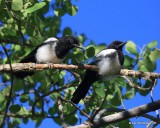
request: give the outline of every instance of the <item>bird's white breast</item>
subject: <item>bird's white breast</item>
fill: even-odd
[[[99,71],[98,70],[99,75],[102,75],[105,80],[109,80],[113,78],[117,75],[119,74],[121,67],[120,63],[118,59],[118,54],[116,50],[114,49],[106,49],[97,54],[97,56],[102,56],[102,60],[98,63]]]
[[[56,43],[49,43],[45,45],[44,45],[39,48],[38,49],[36,55],[36,59],[38,63],[56,63],[54,64],[60,63],[64,60],[62,59],[57,58],[55,51],[55,49]],[[46,41],[45,42],[46,44]]]

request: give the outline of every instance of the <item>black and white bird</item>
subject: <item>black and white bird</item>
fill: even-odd
[[[95,56],[86,61],[86,63],[84,64],[97,65],[98,67],[98,71],[88,70],[86,70],[84,77],[82,81],[74,93],[71,100],[73,103],[78,104],[81,99],[84,99],[91,85],[95,82],[99,80],[110,80],[114,78],[119,74],[121,69],[124,62],[124,56],[122,52],[122,49],[126,42],[117,41],[113,41],[107,48],[101,51]]]
[[[83,46],[80,45],[78,40],[74,37],[70,36],[64,36],[66,37],[57,38],[53,37],[49,38],[40,45],[35,48],[32,52],[19,62],[22,63],[26,63],[30,62],[35,63],[52,63],[57,64],[62,63],[62,62],[65,58],[67,54],[72,48],[76,47],[82,49],[83,49]],[[27,76],[29,75],[33,75],[35,73],[33,72],[18,72],[14,74],[17,77],[22,79]]]

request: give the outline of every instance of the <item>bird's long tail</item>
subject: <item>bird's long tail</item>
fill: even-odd
[[[30,76],[34,74],[34,72],[23,72],[22,71],[14,73],[14,77],[15,76],[18,78],[22,79],[26,77],[26,76]]]
[[[89,84],[84,83],[86,82],[82,82],[78,87],[74,93],[71,100],[73,103],[78,104],[82,98],[83,99],[85,97],[91,85]]]
[[[83,99],[84,99],[88,91],[89,90],[91,85],[96,81],[97,81],[98,76],[97,72],[93,71],[90,71],[88,70],[85,75],[83,80],[78,87],[74,93],[71,100],[73,103],[78,104],[82,98]]]

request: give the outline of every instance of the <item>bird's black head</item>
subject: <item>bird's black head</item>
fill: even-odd
[[[67,36],[63,37],[68,46],[71,48],[78,47],[76,48],[84,49],[83,46],[81,46],[79,42],[75,37],[70,36]]]
[[[107,47],[111,49],[121,50],[122,51],[123,46],[128,42],[115,41],[114,41]]]

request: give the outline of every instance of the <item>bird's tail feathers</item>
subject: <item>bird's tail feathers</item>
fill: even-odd
[[[85,97],[91,85],[91,84],[84,82],[82,82],[78,87],[74,93],[72,98],[71,101],[76,104],[78,104],[82,98],[83,99]]]
[[[17,76],[15,77],[22,79],[26,77],[26,76],[30,76],[34,74],[34,72],[17,72],[13,74],[15,75],[13,76]]]

